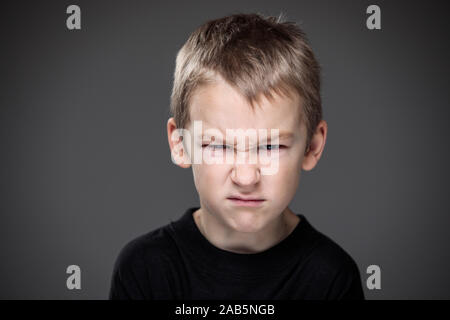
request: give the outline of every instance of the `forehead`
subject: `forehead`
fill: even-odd
[[[292,94],[292,98],[273,94],[274,99],[270,100],[261,94],[259,102],[254,102],[254,109],[239,92],[223,80],[218,79],[215,82],[204,85],[197,89],[193,95],[190,102],[190,124],[194,121],[201,121],[205,127],[210,127],[219,129],[225,132],[226,129],[279,129],[285,131],[290,131],[295,135],[300,134],[304,125],[301,122],[302,99],[296,94]]]

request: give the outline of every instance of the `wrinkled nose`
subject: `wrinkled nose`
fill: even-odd
[[[235,165],[232,172],[231,177],[232,181],[237,184],[243,187],[250,186],[257,184],[260,180],[260,170],[258,166],[254,164],[242,164],[240,165]]]

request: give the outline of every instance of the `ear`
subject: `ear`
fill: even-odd
[[[325,145],[327,134],[327,123],[322,119],[317,126],[316,130],[311,139],[309,147],[303,159],[302,164],[302,169],[306,171],[310,171],[315,167],[319,160],[322,154]]]
[[[168,119],[167,126],[167,130],[169,146],[170,148],[172,161],[177,165],[183,168],[190,168],[191,164],[190,158],[187,151],[185,147],[184,139],[188,139],[190,144],[190,136],[187,136],[180,134],[180,130],[177,129],[175,121],[173,117]],[[185,132],[187,130],[181,130]]]

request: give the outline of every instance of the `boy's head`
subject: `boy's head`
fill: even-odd
[[[207,22],[194,31],[177,55],[173,89],[171,97],[171,112],[173,117],[169,119],[167,127],[172,156],[176,152],[177,163],[184,168],[192,164],[195,184],[203,207],[233,228],[243,231],[250,231],[262,228],[265,224],[283,212],[293,197],[297,188],[301,169],[310,170],[315,166],[322,153],[326,138],[327,127],[322,118],[320,91],[320,69],[303,32],[293,23],[270,17],[265,18],[257,14],[237,14]],[[203,163],[192,163],[194,150],[198,150],[210,159],[219,151],[245,153],[251,149],[258,154],[262,146],[267,153],[277,153],[277,173],[268,176],[261,175],[261,163]],[[226,141],[228,129],[235,130],[265,130],[278,129],[278,144],[268,141],[253,148],[250,136],[248,145],[235,147],[235,141]],[[203,130],[217,131],[219,135],[201,135],[197,141],[194,122],[200,122]],[[174,131],[184,128],[190,134],[188,140],[184,134],[181,144],[173,139]],[[257,199],[261,201],[243,202],[234,201],[236,197]]]

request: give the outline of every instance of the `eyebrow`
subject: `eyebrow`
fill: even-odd
[[[294,134],[292,132],[284,131],[280,131],[278,137],[279,135],[279,139],[286,138],[284,139],[288,139],[293,138]],[[270,135],[269,138],[270,140]]]
[[[291,132],[287,131],[280,131],[278,135],[278,139],[280,140],[284,139],[288,140],[293,138],[294,136],[295,135]],[[216,137],[213,135],[207,134],[203,134],[199,136],[201,140],[202,139],[211,139],[211,137]],[[271,141],[271,131],[269,130],[267,130],[267,141]],[[226,140],[226,134],[225,134],[221,131],[223,139],[224,140]]]

